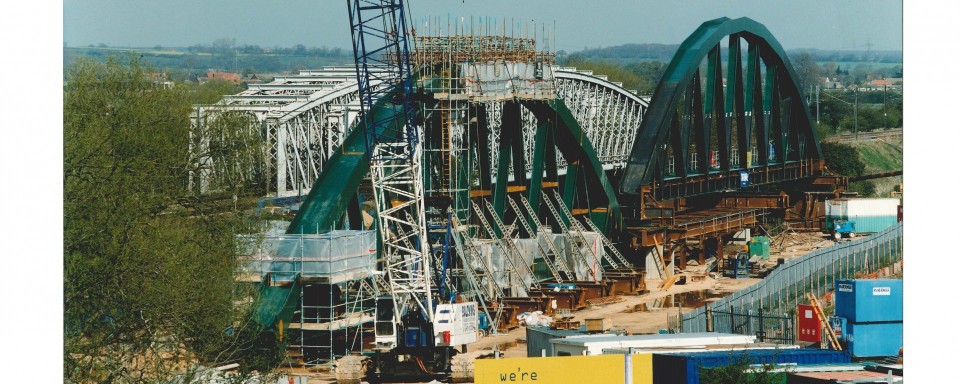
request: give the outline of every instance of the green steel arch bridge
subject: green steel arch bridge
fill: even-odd
[[[461,156],[453,156],[465,164],[458,169],[444,168],[439,154],[425,176],[435,201],[450,203],[466,222],[474,213],[468,205],[479,199],[489,199],[502,221],[509,222],[529,212],[513,212],[507,199],[523,196],[544,223],[555,222],[542,200],[558,197],[574,217],[589,220],[616,242],[647,246],[680,238],[660,228],[681,218],[683,211],[703,211],[712,208],[789,209],[793,218],[814,219],[811,196],[836,193],[843,183],[826,172],[808,109],[797,86],[797,78],[784,51],[766,27],[748,18],[722,18],[706,22],[682,43],[649,101],[594,74],[567,68],[553,68],[557,96],[472,103],[457,110],[471,121],[444,120],[437,97],[424,103],[426,112],[427,152],[450,149],[449,136],[459,134]],[[353,220],[344,220],[366,171],[361,136],[347,136],[340,150],[332,154],[315,181],[289,232],[304,234],[361,222],[356,211]],[[442,132],[445,126],[460,125],[458,133]],[[749,218],[722,230],[753,224]],[[745,173],[749,183],[740,186]]]
[[[828,174],[809,111],[798,88],[797,77],[783,49],[766,27],[748,18],[720,18],[703,23],[681,45],[651,97],[642,97],[594,73],[553,66],[551,57],[535,50],[532,41],[465,37],[419,37],[414,61],[417,80],[417,123],[424,134],[423,181],[428,222],[437,244],[436,263],[451,272],[433,274],[456,291],[474,289],[477,301],[522,302],[551,282],[585,282],[625,278],[631,290],[637,290],[636,276],[662,274],[677,254],[679,268],[685,269],[687,242],[698,243],[700,262],[712,247],[719,251],[732,232],[757,226],[765,214],[816,226],[818,202],[841,193],[847,180]],[[192,120],[194,132],[202,132],[222,116],[240,114],[249,118],[251,129],[261,133],[268,149],[267,161],[257,169],[267,178],[268,194],[278,196],[306,195],[286,234],[316,234],[338,229],[374,229],[376,210],[369,207],[369,166],[353,68],[328,68],[275,79],[272,83],[256,85],[215,105],[197,106]],[[196,175],[190,182],[200,190],[217,191],[218,158],[204,158],[210,170]],[[512,57],[499,51],[500,60],[473,60],[494,43],[513,46]],[[387,136],[399,136],[403,121],[381,126]],[[450,39],[473,51],[460,61]],[[374,111],[387,111],[394,105],[387,96]],[[200,134],[199,146],[209,145],[217,138]],[[492,252],[505,259],[498,263],[482,260]],[[521,250],[521,239],[535,239]],[[453,252],[460,258],[442,259]]]

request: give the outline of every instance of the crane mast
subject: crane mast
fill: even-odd
[[[377,207],[379,232],[393,304],[393,330],[377,327],[378,342],[396,341],[396,324],[401,324],[401,316],[410,310],[421,313],[426,325],[432,323],[433,317],[429,257],[421,164],[423,146],[420,129],[415,120],[413,101],[413,81],[403,0],[348,0],[353,45],[356,62],[360,101],[375,202]],[[429,342],[432,338],[431,331],[423,334]]]

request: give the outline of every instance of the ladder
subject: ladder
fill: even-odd
[[[657,272],[658,272],[661,279],[665,279],[667,277],[665,263],[664,265],[663,255],[660,249],[660,246],[656,239],[657,238],[653,238],[654,244],[654,250],[656,251],[656,255],[653,255],[653,257]]]
[[[545,263],[558,283],[562,283],[563,281],[558,269],[550,259],[548,253],[540,243],[536,231],[533,230],[527,222],[523,214],[512,198],[507,197],[507,200],[516,214],[517,219],[522,225],[529,235],[530,234],[536,242],[538,250],[543,257]]]
[[[523,277],[511,257],[508,256],[510,252],[503,244],[502,239],[497,239],[493,228],[487,220],[483,212],[477,204],[471,204],[477,216],[480,220],[482,225],[491,238],[495,240],[494,242],[500,250],[504,258],[510,266],[510,270],[522,284],[523,281]],[[522,288],[526,291],[526,287]]]
[[[497,330],[502,311],[502,305],[498,305],[496,314],[492,317],[487,305],[485,285],[482,285],[481,278],[477,274],[470,259],[470,255],[478,255],[479,252],[469,239],[469,235],[465,227],[461,226],[456,216],[452,214],[451,225],[453,225],[452,235],[457,253],[463,266],[462,268],[470,284],[474,285],[473,296],[483,312],[491,321],[492,329]],[[478,258],[481,267],[487,275],[488,283],[492,283],[494,288],[493,293],[496,298],[497,303],[502,303],[502,293],[496,285],[488,266],[482,258]],[[463,244],[465,241],[471,253],[467,253]],[[460,240],[463,235],[463,241]]]
[[[586,255],[584,255],[580,247],[573,238],[563,220],[558,212],[551,202],[549,198],[545,198],[543,201],[546,205],[557,222],[565,236],[570,240],[571,245],[574,250],[571,254],[576,255],[575,259],[579,261],[583,265],[586,270],[590,270],[590,263]],[[602,268],[598,262],[598,268]]]
[[[557,192],[554,189],[553,194],[561,210],[568,218],[574,228],[578,236],[580,237],[584,244],[587,244],[587,240],[583,234],[586,230],[568,209]],[[603,258],[614,268],[618,268],[617,262],[605,252],[603,252]],[[598,230],[598,234],[602,237]],[[587,221],[589,221],[588,217]]]
[[[628,267],[632,267],[632,264],[628,262],[625,258],[617,249],[609,238],[607,238],[591,220],[587,219],[585,221],[592,231],[598,233],[602,242],[610,251],[620,262],[623,266]]]
[[[566,273],[567,276],[575,279],[575,273],[569,266],[566,261],[566,256],[560,253],[551,239],[545,236],[544,240],[551,252],[555,255],[554,261],[559,268]],[[538,232],[544,225],[540,222],[536,212],[532,207],[527,199],[521,195],[519,198],[523,206],[535,225]],[[539,241],[539,235],[538,237],[538,243]]]
[[[440,129],[441,133],[441,168],[441,189],[445,191],[449,191],[452,172],[451,167],[451,144],[450,131],[452,123],[450,120],[450,102],[447,100],[441,100],[439,104],[441,125]],[[448,68],[443,72],[449,72]]]
[[[813,293],[807,292],[806,296],[810,302],[810,305],[813,307],[816,314],[822,330],[826,331],[828,341],[832,348],[838,351],[843,351],[836,336],[827,318],[823,312],[818,299]]]
[[[504,236],[501,240],[506,243],[508,248],[512,251],[514,256],[520,261],[524,268],[525,272],[529,273],[533,285],[535,289],[539,290],[540,286],[539,282],[533,272],[531,265],[527,264],[522,254],[513,241],[511,234],[513,230],[514,226],[506,227],[503,223],[490,202],[486,200],[483,200],[496,225],[501,228],[510,228],[510,230],[502,232]]]

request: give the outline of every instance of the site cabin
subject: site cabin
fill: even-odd
[[[896,198],[844,198],[825,201],[825,232],[829,233],[837,240],[843,237],[854,238],[857,234],[874,233],[897,224],[900,200]]]

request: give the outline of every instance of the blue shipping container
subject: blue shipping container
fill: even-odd
[[[775,363],[780,364],[812,365],[827,364],[850,363],[851,359],[849,354],[838,351],[814,349],[789,349],[783,350],[756,349],[752,350],[667,354],[653,354],[653,384],[698,384],[700,380],[700,369],[705,368],[713,368],[731,364],[739,357],[744,354],[750,359],[751,364]]]
[[[846,336],[848,341],[848,349],[855,357],[865,357],[896,356],[903,345],[903,322],[887,322],[885,323],[848,323],[847,326]]]
[[[846,318],[849,323],[884,322],[903,321],[903,281],[895,279],[861,279],[859,280],[837,280],[835,284],[836,306],[835,315]]]

